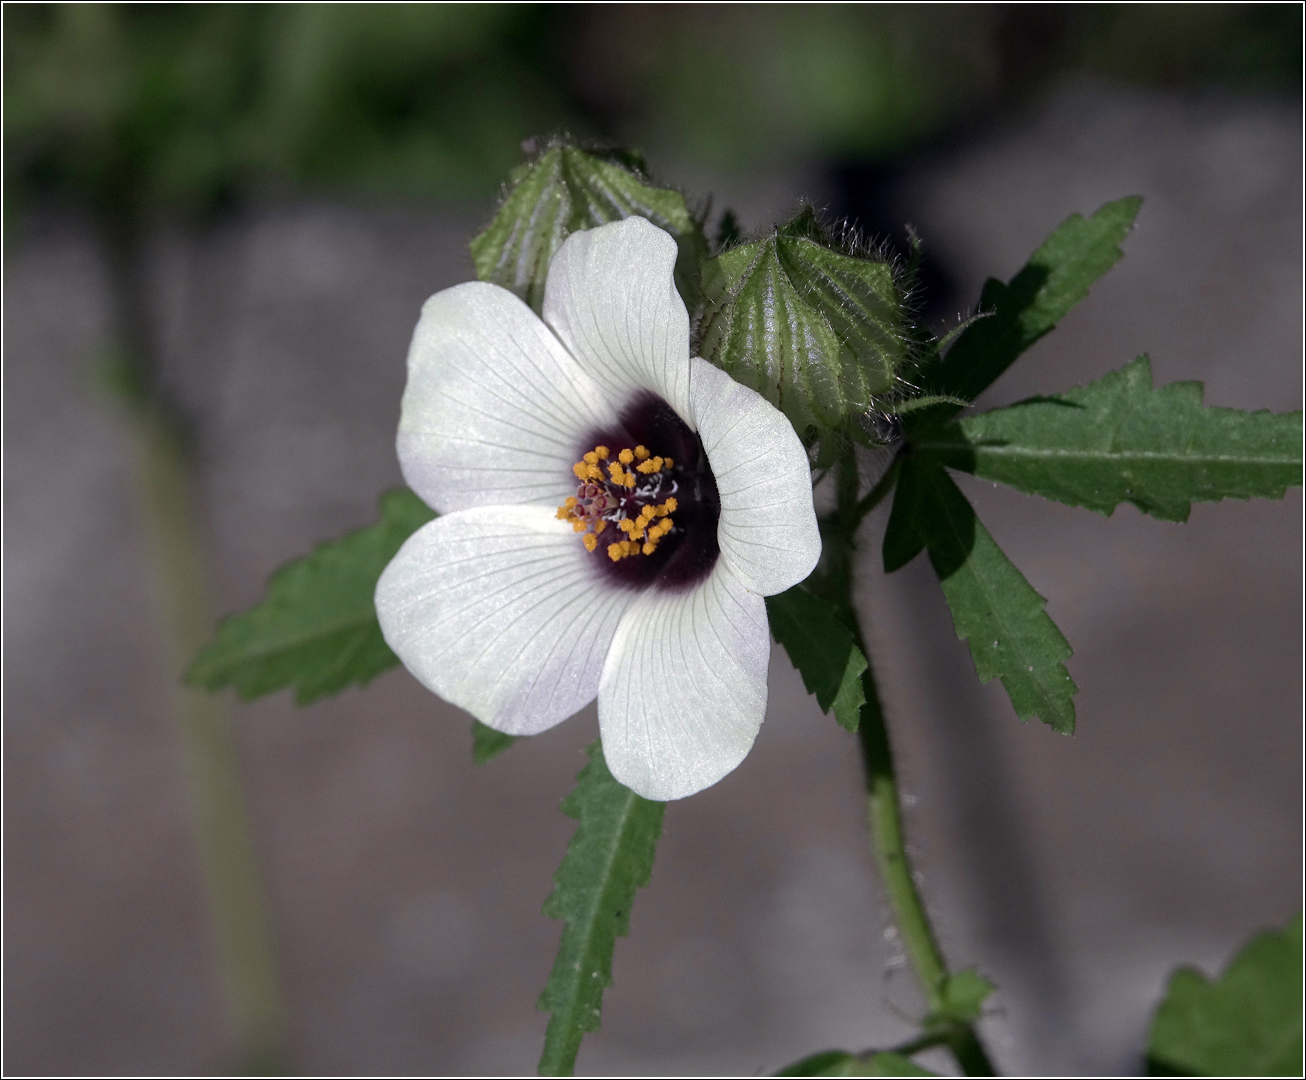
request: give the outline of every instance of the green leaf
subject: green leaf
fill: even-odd
[[[867,666],[867,660],[856,644],[852,632],[841,618],[838,607],[797,585],[785,592],[765,598],[771,630],[798,670],[809,693],[814,694],[821,709],[828,714],[832,708],[837,722],[850,732],[856,732],[865,698],[861,677]]]
[[[637,888],[648,884],[666,804],[643,799],[613,779],[606,765],[599,741],[586,748],[591,761],[578,775],[578,785],[561,804],[562,811],[580,822],[554,880],[557,886],[544,906],[544,915],[566,921],[554,966],[537,1008],[551,1012],[539,1069],[540,1075],[571,1075],[584,1032],[599,1031],[602,992],[612,984],[611,965],[617,936],[628,935],[631,908]]]
[[[924,366],[914,380],[928,392],[949,395],[972,401],[991,384],[1021,355],[1087,295],[1089,288],[1123,256],[1120,245],[1132,227],[1142,202],[1140,197],[1128,197],[1106,204],[1087,220],[1078,214],[1071,215],[1055,230],[1008,285],[990,278],[983,287],[979,309],[987,315],[968,326],[942,358]],[[954,415],[956,405],[939,409],[941,416]]]
[[[472,726],[473,746],[473,761],[475,765],[482,765],[501,753],[517,741],[517,736],[509,735],[495,730],[477,720],[473,720]]]
[[[399,662],[385,643],[375,613],[373,597],[379,575],[409,535],[436,515],[415,495],[403,489],[386,492],[381,498],[381,521],[316,547],[309,555],[280,568],[270,578],[265,599],[259,605],[221,621],[211,643],[200,652],[184,675],[187,682],[210,691],[231,685],[246,700],[293,686],[297,703],[302,705],[355,684],[362,685]]]
[[[704,310],[698,325],[702,356],[760,394],[786,414],[801,436],[811,427],[865,435],[857,421],[893,390],[908,349],[901,291],[890,263],[845,255],[825,244],[810,208],[799,218],[760,240],[732,248],[703,265]]]
[[[1123,500],[1162,520],[1186,521],[1192,500],[1213,501],[1225,498],[1282,498],[1287,487],[1302,484],[1302,413],[1273,414],[1202,406],[1202,383],[1175,383],[1153,390],[1149,358],[1141,356],[1123,368],[1083,387],[970,417],[914,442],[917,452],[938,456],[945,464],[1040,496],[1109,515]]]
[[[600,155],[555,141],[515,177],[515,181],[492,222],[471,241],[470,249],[478,277],[510,289],[539,313],[542,307],[546,275],[552,257],[570,233],[635,216],[646,218],[675,237],[679,250],[675,274],[677,287],[691,311],[697,299],[700,259],[706,254],[706,240],[680,192],[649,185],[638,157],[618,151]]]
[[[940,1075],[919,1066],[904,1055],[892,1052],[874,1052],[860,1057],[844,1051],[824,1051],[810,1056],[776,1073],[780,1077],[798,1077],[807,1076],[826,1077],[877,1076],[881,1077],[900,1076],[918,1077]]]
[[[1149,1075],[1247,1076],[1302,1076],[1303,1061],[1303,925],[1300,911],[1281,932],[1265,932],[1255,935],[1214,982],[1194,968],[1180,968],[1171,977],[1165,997],[1154,1018],[1148,1045]]]
[[[1078,690],[1062,663],[1073,651],[1044,609],[1045,601],[997,546],[960,490],[941,466],[910,454],[904,457],[883,548],[886,573],[901,567],[925,547],[941,584],[959,639],[967,640],[982,683],[999,676],[1021,720],[1037,715],[1057,731],[1070,734],[1074,726],[1073,696]]]

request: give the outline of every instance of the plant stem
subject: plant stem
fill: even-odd
[[[866,778],[867,808],[872,846],[902,944],[909,962],[921,985],[930,1011],[938,1011],[944,1007],[943,986],[948,974],[946,963],[937,944],[914,880],[906,851],[892,753],[874,678],[868,657],[868,666],[861,679],[866,702],[861,712],[858,736]]]
[[[946,1017],[945,985],[950,975],[914,879],[906,847],[891,744],[874,675],[872,660],[853,601],[855,531],[867,512],[888,493],[896,476],[896,462],[867,497],[858,501],[859,479],[855,448],[849,447],[840,462],[837,483],[838,502],[835,514],[824,522],[823,561],[813,582],[814,588],[839,605],[868,664],[861,681],[866,701],[860,713],[858,737],[866,778],[866,799],[872,849],[906,957],[921,986],[930,1012],[936,1020],[939,1042],[947,1044],[967,1076],[992,1076],[997,1075],[972,1025]]]
[[[253,1075],[274,1075],[285,1072],[284,1009],[270,920],[251,822],[247,809],[238,742],[224,701],[181,684],[185,666],[208,638],[213,622],[207,569],[195,519],[188,463],[174,430],[157,415],[137,413],[133,422],[139,489],[160,606],[170,646],[167,667],[193,818],[193,828],[215,931],[219,965],[236,1037],[235,1072]]]
[[[167,671],[193,817],[193,828],[215,932],[217,958],[236,1039],[233,1073],[251,1075],[280,1075],[286,1072],[285,1011],[268,906],[245,794],[238,741],[223,700],[182,685],[182,671],[210,635],[214,619],[208,565],[195,505],[192,472],[182,422],[160,392],[143,282],[139,231],[120,221],[105,230],[120,350],[101,370],[106,383],[125,410],[133,438],[138,490],[150,559],[168,648]]]

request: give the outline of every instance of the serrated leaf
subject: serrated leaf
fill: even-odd
[[[633,216],[646,218],[675,237],[679,250],[675,274],[677,287],[691,310],[697,298],[699,262],[706,252],[706,242],[681,193],[647,184],[639,159],[619,152],[599,155],[556,142],[520,172],[491,223],[469,243],[478,278],[509,288],[539,313],[542,307],[546,275],[551,259],[569,234]]]
[[[378,577],[409,535],[436,515],[415,495],[403,489],[386,492],[381,498],[381,521],[318,546],[307,556],[281,567],[269,580],[265,599],[257,606],[222,620],[211,643],[200,652],[184,675],[188,683],[212,691],[231,685],[246,700],[293,686],[300,706],[355,684],[362,685],[399,662],[382,637],[372,601]]]
[[[1007,483],[1025,492],[1109,515],[1123,500],[1162,520],[1185,521],[1192,501],[1214,501],[1225,498],[1282,498],[1287,487],[1302,484],[1302,414],[1202,407],[1202,383],[1181,381],[1153,390],[1150,362],[1145,355],[1092,383],[1051,397],[1034,399],[968,418],[913,442],[915,450],[986,479]]]
[[[943,467],[912,454],[904,458],[883,547],[886,573],[899,568],[926,547],[951,611],[958,638],[967,641],[981,682],[1000,677],[1021,720],[1036,715],[1060,733],[1072,733],[1074,725],[1073,696],[1078,690],[1062,663],[1073,651],[1044,609],[1045,602],[999,548]]]
[[[967,326],[944,356],[922,367],[915,381],[927,392],[950,395],[972,402],[1022,354],[1086,296],[1090,287],[1122,257],[1121,243],[1131,230],[1143,199],[1129,197],[1106,204],[1088,219],[1074,213],[1056,229],[1008,284],[990,278],[983,287],[979,309],[987,315]],[[938,413],[948,417],[957,411],[957,406],[940,406]]]
[[[843,1051],[824,1051],[810,1056],[776,1073],[777,1077],[800,1077],[805,1076],[828,1077],[870,1076],[875,1077],[907,1076],[914,1077],[940,1075],[921,1067],[904,1055],[886,1051],[859,1056]]]
[[[1300,911],[1281,932],[1264,932],[1253,937],[1214,982],[1192,967],[1179,969],[1170,978],[1166,996],[1157,1011],[1149,1037],[1148,1056],[1149,1075],[1249,1076],[1301,1076],[1303,1067],[1303,939],[1302,918]]]
[[[703,265],[703,311],[698,323],[701,355],[759,393],[787,415],[801,436],[810,426],[856,433],[862,429],[854,422],[891,391],[907,351],[902,297],[890,263],[843,255],[820,242],[811,211],[761,240],[730,249]]]
[[[580,822],[554,880],[557,886],[544,905],[544,915],[566,921],[552,973],[536,1007],[551,1012],[539,1069],[541,1075],[571,1076],[584,1032],[599,1031],[602,993],[612,982],[611,967],[616,937],[628,935],[630,912],[637,888],[648,884],[666,804],[643,799],[613,779],[606,765],[599,741],[586,748],[591,761],[578,775],[578,785],[561,804],[562,811]]]
[[[772,635],[784,648],[802,677],[806,690],[815,696],[823,712],[833,712],[837,722],[850,732],[856,732],[865,695],[861,677],[868,664],[835,605],[795,585],[785,592],[765,598]]]
[[[473,748],[472,753],[474,765],[483,765],[515,743],[518,737],[497,731],[474,719],[472,725]]]

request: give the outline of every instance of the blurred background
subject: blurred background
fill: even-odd
[[[561,928],[538,913],[574,825],[556,811],[598,726],[592,709],[478,769],[470,763],[469,720],[398,672],[304,710],[283,694],[230,710],[229,763],[241,776],[267,931],[243,939],[270,960],[261,1004],[242,1006],[214,917],[225,879],[215,875],[175,673],[187,632],[173,615],[145,430],[98,375],[108,356],[130,355],[133,382],[183,436],[185,477],[197,493],[192,576],[211,579],[212,616],[256,603],[270,571],[318,542],[373,521],[378,491],[401,482],[392,450],[407,341],[425,296],[473,276],[467,249],[528,137],[561,130],[643,149],[657,177],[758,230],[793,213],[801,196],[899,242],[911,221],[927,242],[925,311],[942,328],[969,310],[986,275],[1008,278],[1061,219],[1129,193],[1146,200],[1123,262],[984,399],[995,405],[1085,382],[1148,350],[1159,382],[1204,379],[1208,404],[1282,410],[1302,407],[1302,12],[1299,5],[67,5],[4,6],[5,1071],[11,1074],[200,1074],[259,1068],[318,1074],[512,1074],[533,1072],[547,1017],[534,1011]],[[1301,897],[1301,490],[1279,503],[1197,505],[1183,527],[1120,509],[1111,520],[971,482],[965,490],[1074,646],[1080,728],[1072,739],[1017,721],[999,684],[981,688],[924,560],[886,579],[878,569],[879,518],[867,527],[863,594],[907,793],[911,845],[950,960],[1000,984],[984,1029],[1003,1068],[1031,1075],[1137,1074],[1150,1012],[1177,963],[1217,970],[1254,929],[1286,920]],[[776,656],[768,721],[746,764],[710,791],[669,807],[657,865],[618,950],[601,1030],[582,1047],[579,1073],[762,1074],[820,1048],[883,1045],[903,1037],[923,1011],[896,946],[866,848],[855,743],[810,703],[783,655]],[[273,1057],[249,1056],[251,1014],[273,1032]]]

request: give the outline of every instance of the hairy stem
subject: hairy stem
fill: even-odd
[[[930,1011],[936,1011],[944,1007],[943,986],[948,974],[946,963],[938,946],[914,880],[906,851],[892,753],[872,670],[869,663],[861,681],[867,701],[861,712],[858,735],[866,778],[867,809],[872,845],[900,938],[908,960],[921,985]]]
[[[855,450],[850,446],[839,463],[836,512],[823,523],[824,543],[822,563],[811,585],[838,605],[868,663],[861,682],[866,700],[860,714],[858,737],[865,772],[867,809],[872,849],[906,957],[921,986],[930,1014],[944,1015],[947,1003],[944,991],[949,972],[915,881],[907,852],[890,738],[875,680],[872,661],[853,600],[855,533],[866,513],[887,494],[897,474],[896,463],[869,495],[859,501],[859,476]],[[949,1019],[936,1029],[939,1037],[930,1036],[931,1044],[942,1043],[948,1046],[967,1076],[992,1076],[997,1075],[972,1025]]]

